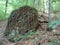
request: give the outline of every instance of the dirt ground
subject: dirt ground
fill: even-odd
[[[0,42],[4,43],[2,44],[0,44],[0,45],[60,45],[60,34],[58,34],[54,35],[54,32],[42,31],[38,31],[38,34],[32,36],[33,38],[28,39],[24,39],[19,42],[14,43],[10,42],[6,39],[3,37],[3,33],[5,30],[7,23],[7,21],[1,21],[0,24]],[[59,32],[58,29],[57,31]],[[52,44],[51,42],[52,40]],[[57,43],[58,43],[59,44],[57,44]]]
[[[0,21],[0,38],[5,30],[7,23],[7,21]]]

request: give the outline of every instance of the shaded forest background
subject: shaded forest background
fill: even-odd
[[[10,15],[11,12],[16,9],[25,5],[30,5],[28,6],[34,7],[39,11],[44,11],[43,7],[44,9],[44,0],[17,0],[19,1],[15,0],[0,0],[0,20],[5,19],[7,19]],[[51,0],[51,2],[52,8],[51,6],[52,12],[56,11],[60,11],[60,0]],[[6,1],[7,3],[7,8],[6,5]]]

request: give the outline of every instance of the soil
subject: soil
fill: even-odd
[[[32,38],[29,39],[22,39],[21,41],[14,43],[8,41],[6,38],[3,37],[3,32],[4,32],[7,24],[7,21],[2,21],[2,22],[0,22],[0,43],[1,45],[49,45],[50,44],[50,45],[60,45],[60,34],[56,34],[54,35],[54,32],[59,32],[59,30],[50,31],[49,33],[48,31],[37,31],[37,32],[40,32],[37,34],[32,36]],[[51,42],[51,40],[54,40],[55,41],[56,40],[56,43],[55,44],[50,43]],[[59,44],[56,44],[57,42],[59,42]],[[3,43],[1,44],[1,42]],[[54,40],[54,39],[56,39]]]

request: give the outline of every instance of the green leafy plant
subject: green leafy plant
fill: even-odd
[[[60,20],[51,20],[53,21],[49,22],[49,28],[55,29],[59,24],[60,26]]]

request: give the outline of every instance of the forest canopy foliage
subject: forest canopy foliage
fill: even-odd
[[[43,7],[43,0],[17,0],[19,1],[15,0],[0,0],[0,20],[3,19],[5,19],[9,17],[11,12],[13,11],[11,10],[14,10],[25,5],[30,5],[28,6],[34,7],[39,11],[41,11]],[[59,7],[60,3],[60,0],[52,0],[52,4],[51,2],[52,6],[52,11],[60,11],[60,5]],[[6,5],[6,1],[8,1],[7,4],[7,8]],[[5,13],[6,10],[6,15]]]

